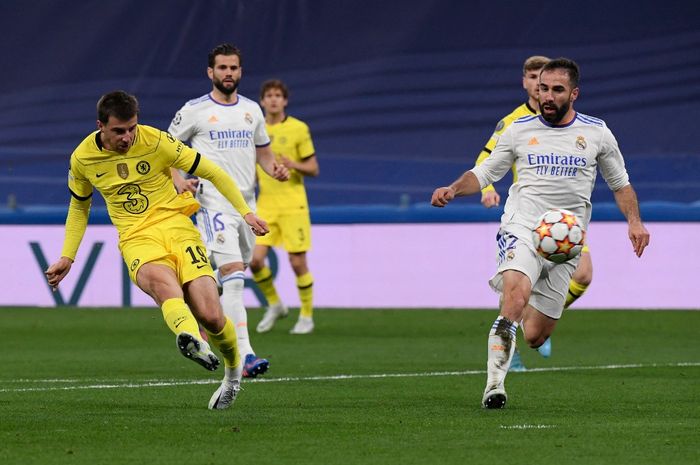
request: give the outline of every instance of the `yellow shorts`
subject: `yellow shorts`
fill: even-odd
[[[130,277],[136,284],[136,276],[141,266],[146,263],[155,263],[167,266],[175,271],[181,285],[201,276],[214,276],[213,271],[208,259],[208,253],[201,239],[200,233],[189,218],[182,214],[174,214],[130,236],[127,240],[120,242],[119,247],[129,272]]]
[[[270,231],[267,235],[256,237],[256,244],[268,246],[277,246],[281,245],[286,251],[292,253],[305,252],[311,249],[311,224],[308,209],[304,209],[293,213],[261,209],[258,209],[257,214],[268,223]]]

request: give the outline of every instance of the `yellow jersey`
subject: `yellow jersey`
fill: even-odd
[[[476,161],[476,165],[480,165],[491,153],[504,130],[516,120],[524,116],[538,115],[538,112],[530,106],[528,102],[525,102],[499,121],[490,139],[480,153]],[[514,165],[512,169],[513,175],[513,183],[517,182],[517,173]],[[492,184],[482,189],[482,192],[491,191],[495,190]]]
[[[73,197],[81,201],[89,200],[95,187],[105,199],[110,219],[118,230],[120,240],[125,240],[134,232],[173,214],[180,213],[190,216],[198,210],[200,204],[190,195],[177,195],[170,172],[171,167],[204,177],[216,179],[217,185],[243,215],[251,212],[235,185],[220,168],[168,133],[149,126],[138,125],[134,143],[127,153],[123,154],[106,149],[101,142],[99,131],[92,133],[83,140],[71,155],[68,186]]]
[[[304,183],[304,176],[295,170],[290,170],[290,179],[286,182],[280,182],[271,177],[258,165],[257,170],[259,193],[257,205],[260,210],[275,211],[304,208],[308,209],[308,203]],[[315,151],[308,126],[303,122],[291,116],[286,116],[282,122],[275,124],[266,124],[266,128],[271,141],[271,150],[276,156],[280,155],[298,162],[315,155]]]

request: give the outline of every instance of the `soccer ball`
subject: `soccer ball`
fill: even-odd
[[[579,255],[584,245],[585,233],[574,213],[563,209],[554,209],[546,212],[538,218],[532,233],[533,241],[537,253],[546,259],[555,263],[563,263]]]

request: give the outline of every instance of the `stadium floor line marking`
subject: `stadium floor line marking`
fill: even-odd
[[[244,384],[253,383],[265,383],[288,382],[349,380],[362,379],[400,378],[448,376],[485,375],[487,370],[468,370],[466,371],[432,372],[414,373],[395,373],[352,375],[340,375],[297,377],[271,378],[263,378],[251,380],[244,380]],[[156,380],[137,383],[125,382],[121,384],[114,383],[110,384],[96,384],[77,386],[36,387],[32,388],[0,388],[0,392],[37,392],[71,390],[104,389],[159,387],[166,387],[188,385],[220,384],[220,379],[214,380],[203,380],[171,381]],[[618,364],[594,366],[550,367],[527,369],[524,373],[559,372],[572,371],[603,370],[642,368],[691,367],[700,366],[700,362],[677,362],[679,363],[656,364]],[[83,382],[86,380],[35,380],[25,379],[24,382]],[[20,380],[8,380],[12,382],[20,382]],[[0,384],[6,381],[0,380]]]
[[[556,428],[556,425],[538,424],[535,425],[531,424],[522,424],[518,425],[500,425],[500,429],[515,429],[519,430],[530,429],[545,429]]]

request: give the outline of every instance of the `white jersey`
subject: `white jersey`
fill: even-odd
[[[239,94],[237,102],[232,104],[222,104],[215,101],[208,94],[188,102],[176,114],[167,131],[176,138],[186,141],[202,155],[210,159],[226,171],[235,181],[249,206],[255,209],[256,157],[256,147],[262,147],[271,143],[266,130],[264,116],[257,103]],[[201,178],[196,198],[205,209],[238,214],[235,210],[210,182]]]
[[[573,121],[565,126],[552,126],[539,115],[519,118],[502,134],[490,156],[480,165],[471,170],[476,176],[482,188],[502,178],[514,163],[518,174],[518,180],[510,188],[501,221],[501,228],[514,233],[522,239],[530,241],[532,228],[537,218],[550,208],[562,208],[574,212],[586,229],[590,220],[592,207],[590,200],[598,169],[610,188],[614,192],[630,183],[616,139],[603,120],[577,113]]]

